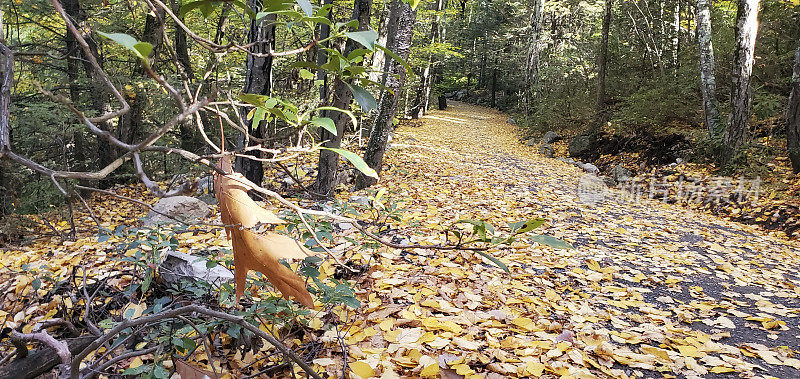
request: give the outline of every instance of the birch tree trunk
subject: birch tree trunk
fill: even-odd
[[[795,60],[793,69],[792,88],[787,109],[787,124],[786,128],[788,154],[795,174],[800,173],[800,43],[795,53]]]
[[[326,198],[333,196],[337,181],[339,154],[328,150],[319,150],[318,174],[316,180],[316,190],[319,195]],[[334,120],[337,133],[333,135],[325,129],[320,128],[320,137],[326,147],[333,148],[340,148],[343,135],[350,118],[345,113],[336,111],[326,111],[324,115]],[[331,106],[341,109],[348,109],[353,101],[353,95],[347,84],[337,77],[332,85],[332,93]],[[369,29],[370,21],[370,11],[372,4],[372,0],[354,0],[352,18],[358,20],[358,31],[364,31]],[[356,42],[352,40],[347,40],[343,54],[346,57],[358,47]]]
[[[731,99],[732,103],[732,117],[725,134],[725,145],[729,148],[728,152],[732,155],[744,142],[746,138],[751,107],[751,91],[750,87],[751,77],[754,60],[754,53],[758,24],[757,20],[759,8],[759,0],[738,0],[737,4],[736,35],[734,65],[732,76],[733,82]]]
[[[397,110],[398,98],[406,78],[405,68],[398,62],[393,60],[387,64],[388,68],[385,83],[386,89],[382,92],[378,106],[378,111],[364,155],[364,161],[379,174],[380,172],[390,133],[394,130],[393,120]],[[416,13],[409,5],[398,0],[394,0],[391,12],[396,14],[396,32],[389,35],[390,41],[389,48],[403,60],[408,60],[411,47]],[[377,180],[360,173],[356,180],[356,188],[361,189],[375,184]]]
[[[270,95],[272,91],[273,75],[273,56],[258,57],[248,53],[246,60],[246,68],[244,88],[243,92],[262,95]],[[247,50],[251,53],[267,53],[273,51],[275,44],[275,30],[276,14],[271,14],[258,21],[251,21],[248,42],[253,45]],[[248,179],[259,186],[263,180],[263,167],[262,162],[242,157],[236,157],[236,170],[241,173]],[[252,121],[248,121],[248,132],[252,137],[263,138],[266,134],[264,125],[254,125]],[[237,148],[244,148],[252,144],[243,132],[239,138]],[[261,9],[259,0],[249,0],[247,5],[254,9]],[[263,155],[257,149],[246,154],[259,158]],[[247,108],[242,108],[242,119],[247,120]]]
[[[526,111],[528,115],[532,115],[533,109],[532,104],[538,90],[539,82],[539,41],[542,28],[542,23],[544,4],[544,0],[534,0],[532,7],[532,11],[530,23],[530,35],[528,53],[528,58],[526,62],[525,77],[525,92],[524,90]]]
[[[719,115],[718,104],[716,96],[715,63],[714,54],[711,37],[710,0],[697,0],[697,37],[699,46],[700,58],[700,75],[701,81],[700,86],[702,95],[704,115],[707,128],[710,136],[714,136],[720,133]]]

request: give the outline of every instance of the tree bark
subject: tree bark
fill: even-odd
[[[533,110],[533,101],[536,95],[538,89],[539,69],[539,41],[542,28],[542,21],[544,4],[544,0],[534,0],[530,23],[530,32],[528,54],[528,58],[526,62],[525,77],[525,89],[524,89],[526,113],[531,116]]]
[[[751,77],[754,60],[754,50],[758,25],[757,21],[759,8],[759,0],[737,0],[736,34],[734,65],[732,76],[733,82],[731,99],[732,103],[732,117],[725,134],[725,144],[728,148],[728,153],[731,157],[741,146],[746,138],[751,107],[751,91],[750,87]]]
[[[788,154],[795,174],[800,173],[800,43],[795,53],[795,60],[793,69],[792,88],[787,109],[787,120],[786,129]]]
[[[419,108],[417,112],[412,111],[412,113],[416,113],[417,116],[424,115],[427,111],[429,107],[431,90],[435,76],[434,69],[436,64],[433,53],[428,54],[428,62],[421,78],[421,90],[419,93],[418,103],[417,107]],[[429,35],[429,40],[431,44],[438,42],[439,38],[440,14],[444,8],[445,2],[444,0],[437,0],[434,9],[436,12],[433,20],[431,23],[431,29]]]
[[[606,0],[604,14],[602,24],[602,33],[600,51],[598,57],[598,73],[597,96],[597,112],[600,113],[604,110],[606,99],[606,82],[607,60],[608,44],[612,10],[613,0]]]
[[[9,111],[11,95],[10,95],[14,77],[13,73],[14,63],[14,59],[12,51],[5,45],[5,41],[0,41],[0,159],[11,149],[10,140],[10,115]]]
[[[700,85],[702,95],[705,120],[709,135],[713,137],[721,132],[720,128],[718,104],[716,96],[715,63],[714,54],[711,37],[710,0],[697,0],[697,37],[699,46],[700,58],[700,73],[701,81]]]
[[[243,92],[262,95],[270,95],[272,90],[273,76],[273,56],[258,57],[248,53],[246,60],[246,72],[244,88]],[[273,51],[275,44],[275,28],[276,14],[271,14],[258,21],[251,21],[248,42],[252,44],[248,51],[252,53],[265,53]],[[236,170],[241,173],[248,179],[258,185],[262,184],[264,174],[262,162],[242,157],[236,157]],[[265,135],[265,126],[253,124],[252,121],[248,121],[248,130],[250,135],[262,139]],[[239,138],[239,148],[250,146],[250,142],[243,132]],[[256,0],[249,0],[247,5],[254,9],[260,9],[260,2]],[[262,157],[261,151],[254,150],[246,154],[258,158]],[[242,119],[247,119],[248,108],[242,108]]]
[[[388,64],[388,73],[385,83],[386,89],[381,93],[378,109],[378,113],[371,131],[369,140],[364,155],[364,161],[377,172],[380,173],[388,139],[390,134],[394,130],[393,120],[396,112],[400,91],[406,79],[406,73],[404,68],[398,61],[392,60]],[[417,13],[407,4],[398,0],[393,0],[392,11],[396,20],[396,32],[389,35],[390,41],[389,48],[403,60],[408,59],[412,42],[414,21]],[[356,180],[356,188],[365,188],[375,184],[377,180],[360,173]]]
[[[61,364],[61,359],[53,348],[49,346],[43,346],[38,349],[29,353],[25,358],[15,360],[0,369],[0,379],[32,379],[44,374]],[[78,354],[92,343],[97,338],[93,336],[82,336],[80,337],[65,340],[71,354]]]
[[[188,51],[188,44],[186,32],[180,26],[176,25],[175,27],[174,40],[174,47],[178,62],[187,78],[187,80],[192,81],[194,77],[194,73]],[[174,14],[178,16],[182,23],[183,22],[183,18],[179,16],[180,14],[181,1],[173,0],[172,3],[172,9]]]
[[[333,196],[338,177],[339,154],[328,150],[320,150],[318,168],[318,173],[315,187],[318,195],[327,198]],[[332,118],[336,126],[337,134],[333,135],[325,129],[320,128],[321,140],[326,141],[323,146],[331,148],[340,148],[343,135],[350,118],[344,112],[330,111],[325,111],[324,116]],[[338,78],[333,83],[331,106],[341,109],[348,109],[353,101],[353,95],[345,82]],[[369,29],[372,0],[354,0],[352,18],[358,20],[358,30],[363,31]],[[343,55],[346,57],[358,47],[356,42],[348,39]]]

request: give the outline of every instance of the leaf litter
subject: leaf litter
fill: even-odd
[[[488,252],[509,267],[510,274],[474,252],[421,249],[397,250],[384,247],[347,253],[349,261],[370,267],[355,285],[362,307],[355,310],[339,307],[309,316],[309,326],[320,329],[318,340],[326,345],[312,360],[316,369],[338,378],[344,368],[341,345],[347,346],[347,375],[354,377],[492,377],[710,377],[732,373],[747,377],[795,377],[799,376],[800,290],[798,243],[751,226],[738,224],[693,210],[648,199],[627,203],[582,204],[575,192],[583,172],[571,165],[536,154],[535,149],[520,145],[516,133],[501,112],[457,103],[451,108],[426,115],[420,127],[399,128],[378,188],[385,198],[404,201],[404,211],[398,221],[387,220],[389,235],[423,245],[447,242],[442,231],[460,219],[477,219],[500,225],[543,216],[548,222],[536,232],[570,243],[557,250],[535,237],[497,246]],[[93,235],[72,242],[46,238],[4,253],[2,277],[8,284],[0,313],[7,326],[29,332],[37,322],[54,317],[63,298],[40,304],[25,303],[44,293],[47,283],[33,287],[34,277],[21,269],[38,267],[56,277],[66,277],[74,266],[84,265],[90,277],[104,277],[115,271],[114,248],[119,239],[113,236],[101,242]],[[90,202],[110,230],[144,211],[122,200],[97,196]],[[180,237],[179,250],[188,252],[212,248],[231,249],[223,229],[198,227]],[[230,350],[227,367],[219,367],[234,377],[261,355]],[[349,321],[345,329],[325,329],[332,315]],[[334,275],[335,266],[327,261],[320,267],[321,277]],[[207,358],[191,363],[209,371],[210,363]],[[133,189],[122,189],[124,195],[144,198]],[[349,243],[337,236],[333,245],[345,247]],[[88,215],[81,214],[81,221],[89,225]],[[127,307],[140,311],[136,302]]]

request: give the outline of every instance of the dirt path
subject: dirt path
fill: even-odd
[[[395,328],[381,337],[383,323],[364,348],[388,347],[386,351],[360,357],[377,365],[377,371],[419,372],[431,356],[461,374],[524,376],[539,374],[661,377],[661,372],[687,377],[736,377],[740,375],[800,377],[800,319],[800,246],[755,228],[649,199],[626,200],[613,190],[598,204],[582,203],[576,192],[584,172],[572,165],[535,154],[536,148],[522,146],[504,114],[488,109],[455,102],[450,108],[426,116],[422,127],[400,128],[394,140],[383,182],[395,198],[412,199],[403,221],[416,221],[431,234],[423,238],[407,236],[413,240],[440,242],[440,227],[462,218],[491,220],[495,226],[537,216],[548,218],[548,224],[538,232],[571,242],[575,250],[557,250],[534,243],[520,243],[491,252],[511,267],[511,277],[471,254],[424,251],[386,252],[380,264],[388,274],[376,280],[376,289],[384,304],[368,310],[363,329],[394,315]],[[438,326],[427,318],[454,322],[459,329]],[[419,331],[434,333],[433,343],[416,337]],[[424,357],[403,361],[413,349]]]

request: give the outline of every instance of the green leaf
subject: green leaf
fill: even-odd
[[[377,103],[375,97],[368,91],[362,87],[354,84],[346,84],[351,91],[355,100],[361,107],[364,112],[368,112],[372,110],[377,108]]]
[[[313,8],[309,0],[296,0],[297,3],[306,15],[308,17],[312,17],[313,15]]]
[[[322,127],[334,136],[338,134],[337,131],[336,126],[333,120],[329,118],[325,117],[315,117],[308,122],[318,126]]]
[[[145,372],[150,370],[151,365],[147,364],[143,364],[135,368],[129,368],[123,371],[121,375],[140,375]]]
[[[208,18],[214,10],[216,5],[221,3],[217,1],[204,0],[200,0],[181,5],[179,13],[180,18],[184,18],[188,13],[195,9],[199,9],[205,18]]]
[[[350,32],[346,32],[345,35],[349,38],[359,43],[371,51],[375,51],[375,43],[378,37],[378,33],[373,30],[365,30],[367,31]]]
[[[408,76],[411,77],[415,76],[412,68],[406,61],[396,54],[389,49],[379,44],[374,45],[379,49],[384,51],[386,55],[390,56],[392,58],[399,63],[404,67]]]
[[[514,234],[522,234],[537,228],[544,224],[546,220],[542,218],[535,218],[531,219],[517,223],[511,224],[510,225]]]
[[[330,106],[321,106],[323,107],[318,107],[317,110],[327,110],[340,112],[344,113],[349,116],[353,124],[354,129],[358,126],[358,122],[355,116],[351,111]]]
[[[321,147],[321,149],[324,149],[336,152],[337,153],[349,161],[361,172],[365,175],[377,179],[375,180],[379,179],[377,172],[366,164],[361,157],[352,152],[342,149]]]
[[[143,63],[149,68],[149,62],[148,57],[154,47],[149,43],[137,41],[134,37],[123,33],[111,33],[97,32],[102,36],[124,47],[132,52],[143,61]]]
[[[311,80],[314,79],[314,74],[309,71],[305,69],[301,69],[300,71],[299,69],[299,76],[303,79],[307,80]]]
[[[493,256],[492,256],[485,252],[481,251],[477,251],[475,252],[486,258],[509,274],[510,274],[510,271],[508,267],[501,261]]]
[[[530,241],[549,246],[555,249],[570,250],[575,248],[570,244],[562,240],[546,235],[537,235],[530,238]]]

